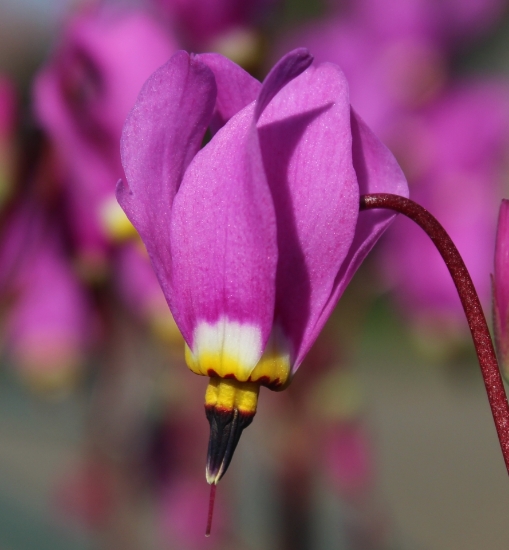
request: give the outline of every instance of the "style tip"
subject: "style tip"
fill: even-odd
[[[207,524],[205,533],[205,537],[209,537],[211,533],[212,520],[213,516],[214,507],[216,490],[217,486],[214,482],[210,486],[210,492]]]

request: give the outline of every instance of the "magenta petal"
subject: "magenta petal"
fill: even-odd
[[[495,332],[497,351],[505,374],[509,373],[509,334],[508,330],[509,312],[509,200],[504,199],[501,203],[498,220],[493,281],[493,288],[494,292],[493,299]]]
[[[352,109],[351,118],[353,145],[352,150],[354,167],[356,171],[361,195],[371,193],[390,193],[407,197],[409,193],[408,185],[405,176],[393,155],[389,150],[375,135],[358,115]],[[339,285],[345,287],[372,247],[397,214],[385,210],[361,212],[360,214],[354,241],[348,258],[344,266],[344,282]]]
[[[395,158],[386,146],[380,141],[355,112],[351,109],[352,145],[353,164],[357,175],[360,194],[375,193],[391,193],[407,197],[409,193],[408,186],[404,175]],[[320,331],[329,316],[353,275],[381,235],[397,214],[381,210],[360,213],[355,233],[355,237],[349,252],[334,283],[334,289],[315,330]]]
[[[263,167],[257,134],[253,124],[254,105],[250,105],[232,118],[196,156],[186,173],[173,207],[171,233],[171,244],[173,260],[174,317],[188,344],[192,346],[194,329],[200,321],[213,323],[221,319],[256,326],[261,338],[254,354],[259,358],[272,326],[275,287],[274,283],[277,257],[275,214]]]
[[[214,74],[217,88],[217,93],[215,110],[210,125],[213,135],[233,116],[257,98],[259,92],[262,84],[239,66],[227,58],[217,53],[205,53],[194,56],[199,60],[204,63],[211,69]]]
[[[352,164],[349,95],[346,79],[338,66],[325,64],[317,68],[310,68],[282,89],[267,107],[259,122],[259,130],[264,162],[277,214],[279,255],[277,279],[275,323],[281,326],[285,335],[291,341],[293,371],[297,368],[318,333],[317,325],[323,309],[330,299],[336,276],[350,248],[354,236],[359,207],[359,196],[356,174]]]
[[[254,118],[258,120],[265,108],[275,95],[288,83],[294,79],[304,71],[311,65],[313,58],[306,48],[297,48],[282,57],[280,61],[274,66],[265,79],[262,85],[257,102]]]
[[[206,65],[192,58],[184,51],[179,51],[163,66],[154,73],[144,85],[136,103],[128,117],[123,130],[121,144],[122,161],[129,186],[120,183],[117,187],[117,199],[129,218],[140,234],[146,246],[166,297],[170,300],[169,286],[171,265],[169,241],[170,214],[173,200],[187,167],[199,148],[213,112],[216,90],[213,74]]]

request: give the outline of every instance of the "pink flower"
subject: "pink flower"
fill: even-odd
[[[169,16],[175,27],[190,44],[199,48],[211,43],[217,36],[237,28],[249,26],[258,23],[267,7],[276,0],[155,0]]]
[[[297,44],[306,46],[312,51],[317,62],[331,61],[341,66],[349,83],[351,102],[354,108],[379,135],[383,137],[402,113],[426,103],[433,96],[443,83],[444,77],[445,61],[443,53],[433,38],[427,32],[407,31],[402,29],[397,33],[384,33],[370,27],[367,21],[357,15],[345,17],[335,16],[315,22],[295,31],[281,42],[278,50],[285,51]]]
[[[495,339],[498,357],[500,362],[502,371],[506,377],[509,376],[509,249],[508,245],[509,241],[509,201],[505,199],[501,202],[499,214],[495,252],[494,273],[492,278],[493,286],[493,310]]]
[[[76,380],[83,363],[83,356],[92,339],[92,317],[89,302],[66,260],[54,231],[30,205],[26,204],[12,218],[7,226],[0,248],[0,261],[3,268],[3,275],[0,279],[0,288],[3,295],[11,298],[12,302],[6,318],[5,333],[5,344],[22,377],[38,389],[56,391],[68,390]]]
[[[445,84],[451,48],[463,37],[471,42],[473,34],[483,32],[495,23],[504,8],[504,0],[469,0],[462,4],[457,0],[446,0],[442,2],[431,2],[427,0],[355,0],[347,8],[297,29],[281,41],[275,55],[297,45],[306,47],[313,51],[316,61],[331,61],[341,66],[344,71],[350,86],[352,105],[384,141],[394,126],[394,121],[410,110],[422,107],[434,99]]]
[[[282,388],[296,371],[359,264],[394,216],[383,212],[359,213],[359,193],[379,191],[407,194],[406,180],[393,157],[350,108],[347,83],[340,69],[330,63],[311,68],[312,57],[301,48],[284,56],[261,85],[235,64],[218,54],[189,55],[179,51],[147,81],[124,127],[121,150],[128,185],[119,184],[117,198],[144,241],[171,310],[187,344],[186,359],[192,371]],[[210,126],[214,134],[210,142],[199,151],[205,131]]]
[[[492,261],[497,208],[501,195],[509,143],[509,95],[507,86],[499,82],[464,83],[451,90],[427,109],[399,122],[399,131],[393,138],[391,146],[406,169],[412,186],[412,198],[421,204],[440,220],[453,239],[464,259],[483,303],[488,305],[490,297],[489,267]],[[456,331],[456,325],[464,326],[462,307],[447,269],[432,244],[415,225],[398,220],[384,241],[382,258],[384,271],[405,311],[414,319],[426,322],[439,320]]]
[[[425,0],[380,0],[353,0],[352,5],[352,10],[364,23],[368,32],[375,32],[386,36],[399,37],[404,35],[425,36],[443,47],[452,47],[460,40],[469,41],[476,35],[480,35],[492,26],[502,14],[506,6],[504,0],[443,0],[436,2]]]
[[[175,49],[175,44],[154,21],[141,12],[119,12],[105,9],[92,11],[76,17],[69,22],[50,60],[37,76],[33,92],[36,115],[49,137],[61,164],[68,206],[68,218],[79,246],[85,256],[102,257],[110,239],[107,220],[116,182],[123,174],[118,151],[118,145],[124,120],[132,106],[143,83],[151,73],[168,59]]]

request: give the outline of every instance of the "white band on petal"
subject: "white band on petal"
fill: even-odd
[[[221,317],[216,323],[200,322],[195,329],[193,335],[193,351],[186,350],[186,360],[190,368],[195,372],[209,376],[214,375],[225,377],[231,376],[241,381],[246,381],[258,362],[263,352],[261,330],[257,325],[229,320],[225,317]]]

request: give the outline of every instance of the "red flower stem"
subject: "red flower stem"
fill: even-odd
[[[506,467],[509,474],[509,407],[490,334],[478,296],[469,273],[454,243],[439,222],[423,207],[411,200],[397,195],[380,193],[360,196],[360,210],[387,208],[393,210],[408,217],[420,226],[433,241],[448,268],[458,292],[467,318],[477,354],[500,444]]]

